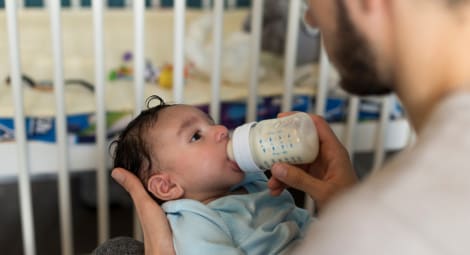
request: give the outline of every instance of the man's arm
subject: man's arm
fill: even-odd
[[[160,254],[169,255],[175,254],[172,238],[171,230],[165,214],[160,206],[150,197],[137,177],[130,172],[124,169],[117,168],[112,171],[112,176],[130,195],[135,205],[138,217],[141,223],[144,237],[145,251],[145,255],[156,255]]]

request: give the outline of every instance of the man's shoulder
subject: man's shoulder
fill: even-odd
[[[319,220],[312,224],[307,239],[310,244],[303,244],[298,254],[308,254],[307,251],[320,251],[316,254],[375,254],[379,251],[389,251],[380,254],[459,254],[459,252],[470,250],[470,243],[464,239],[470,235],[470,221],[468,217],[470,213],[470,205],[468,201],[470,194],[470,168],[465,166],[455,169],[448,169],[430,161],[425,157],[421,157],[411,150],[393,160],[383,169],[373,174],[357,186],[344,192],[328,205],[321,214]]]

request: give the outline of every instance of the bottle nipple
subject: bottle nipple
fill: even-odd
[[[227,144],[226,150],[227,154],[227,156],[230,160],[235,161],[235,159],[233,151],[232,140],[230,139]]]
[[[235,129],[231,138],[227,145],[227,154],[229,158],[237,163],[241,170],[246,172],[255,171],[264,171],[257,166],[255,162],[251,151],[250,144],[250,130],[257,122],[251,122],[240,126]]]

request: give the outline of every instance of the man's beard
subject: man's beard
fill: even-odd
[[[356,29],[353,25],[349,17],[342,0],[338,0],[338,14],[337,18],[338,24],[338,35],[333,54],[338,71],[341,77],[340,84],[342,88],[351,93],[359,95],[383,95],[392,92],[392,81],[385,81],[379,77],[379,73],[377,69],[376,59],[366,40]]]

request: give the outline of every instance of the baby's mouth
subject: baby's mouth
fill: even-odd
[[[243,172],[236,162],[232,160],[228,159],[231,165],[231,169],[234,171],[239,172]]]

